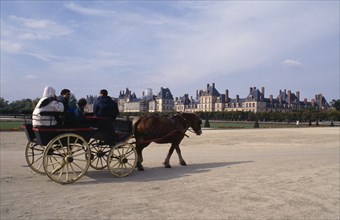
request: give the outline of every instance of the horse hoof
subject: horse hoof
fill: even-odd
[[[185,166],[187,166],[186,162],[181,162],[180,165]]]
[[[144,171],[144,170],[143,166],[139,166],[137,167],[138,171]]]
[[[166,168],[171,168],[171,165],[170,164],[166,164],[165,167]]]

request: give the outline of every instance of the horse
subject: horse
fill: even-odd
[[[202,133],[201,127],[202,121],[197,114],[193,113],[182,113],[178,112],[171,116],[151,116],[135,117],[132,123],[133,132],[136,142],[136,149],[138,157],[137,163],[137,167],[139,171],[143,171],[144,169],[142,164],[143,160],[142,152],[144,148],[148,146],[152,142],[160,144],[171,143],[171,146],[165,159],[164,164],[165,168],[171,168],[170,162],[170,158],[174,150],[177,152],[181,166],[185,166],[187,165],[182,156],[181,151],[179,146],[183,138],[188,135],[185,134],[187,130],[191,131],[197,135],[201,135]]]

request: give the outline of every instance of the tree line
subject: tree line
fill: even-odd
[[[239,111],[223,112],[197,112],[202,119],[217,120],[242,121],[255,121],[257,120],[262,121],[285,122],[292,122],[298,120],[302,122],[319,121],[340,121],[340,99],[330,102],[331,108],[327,110],[308,109],[300,111],[284,112],[277,112],[273,111],[267,112],[256,112],[258,113],[250,112]],[[34,108],[38,102],[39,98],[33,100],[29,99],[25,99],[14,101],[10,103],[2,98],[0,96],[0,114],[31,114]],[[120,115],[124,117],[141,115],[146,113],[136,113],[122,112]],[[158,115],[164,115],[169,113],[152,113]]]

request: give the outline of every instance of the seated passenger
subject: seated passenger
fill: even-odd
[[[77,100],[74,94],[72,93],[71,92],[70,97],[68,103],[69,108],[72,113],[77,107]]]
[[[99,96],[95,102],[93,108],[93,112],[95,116],[102,117],[110,118],[114,120],[115,120],[119,113],[118,105],[117,104],[112,98],[108,96],[108,91],[104,89],[103,88],[100,92]]]
[[[55,89],[47,85],[44,89],[43,95],[42,97],[37,104],[33,112],[32,119],[32,123],[33,127],[42,126],[53,126],[57,125],[57,121],[55,117],[56,116],[42,116],[41,113],[44,112],[62,112],[64,111],[64,107],[62,103],[57,101],[56,100]]]
[[[64,106],[64,116],[63,125],[67,127],[68,126],[72,125],[72,114],[69,106],[70,96],[71,98],[71,93],[69,89],[63,89],[58,97],[57,96],[57,101],[62,102]]]
[[[113,141],[114,139],[114,122],[119,113],[118,105],[117,104],[112,98],[108,96],[108,94],[107,90],[103,89],[100,92],[99,96],[95,102],[93,108],[93,112],[95,117],[98,117],[97,124],[99,128],[99,132],[100,136],[99,138],[105,141]]]
[[[87,104],[87,102],[84,98],[80,98],[82,99],[79,99],[75,107],[76,108],[71,108],[71,112],[73,113],[73,118],[74,124],[75,126],[79,125],[82,126],[86,126],[85,115],[84,109]]]

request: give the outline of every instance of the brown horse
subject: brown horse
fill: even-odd
[[[167,156],[165,159],[164,164],[166,168],[171,168],[169,161],[172,154],[175,149],[178,155],[179,159],[181,165],[185,166],[187,164],[182,157],[181,152],[179,145],[184,137],[187,130],[191,131],[199,135],[202,133],[201,128],[202,121],[196,114],[192,113],[177,113],[172,116],[152,116],[136,117],[133,121],[133,131],[136,141],[136,150],[138,155],[138,159],[137,166],[138,170],[144,170],[142,165],[143,159],[142,152],[144,148],[148,146],[152,142],[161,144],[168,143],[172,143]]]

